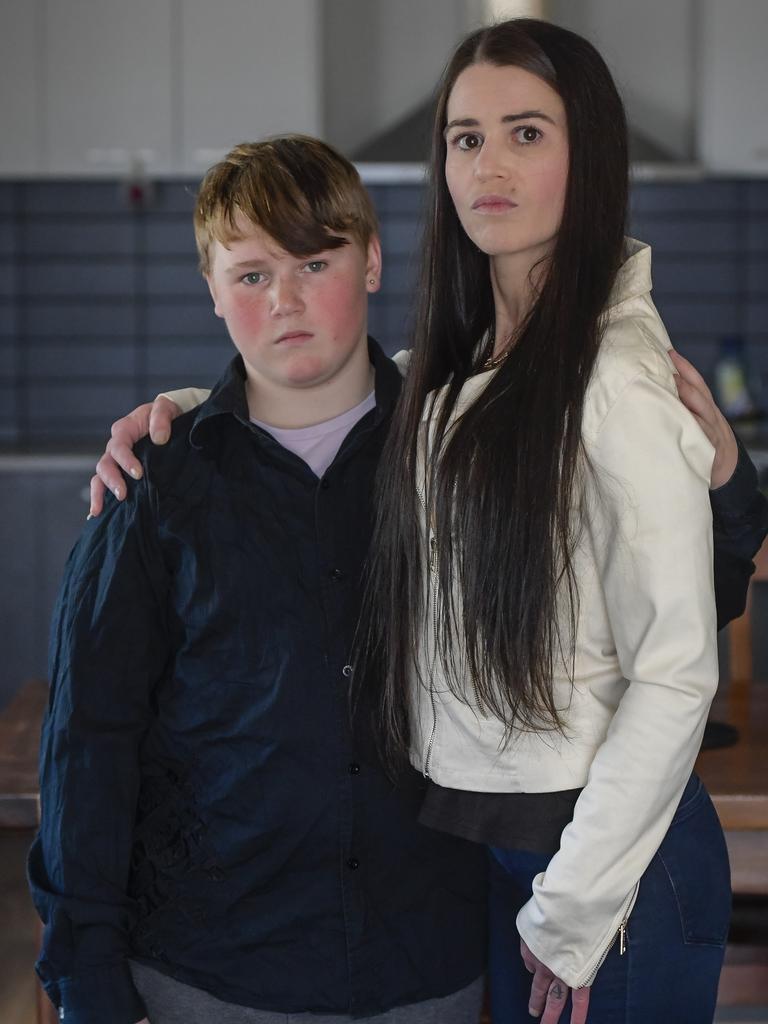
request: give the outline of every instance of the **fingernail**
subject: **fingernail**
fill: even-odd
[[[129,471],[131,476],[135,479],[139,478],[138,477],[138,472],[135,468],[131,468]]]
[[[91,519],[95,517],[95,514],[91,511],[90,510],[86,518],[86,521],[90,521]]]
[[[157,443],[162,444],[166,443],[168,440],[170,435],[167,431],[163,431],[157,435]]]
[[[117,499],[120,500],[121,496],[121,489],[119,486],[114,488],[114,494]]]

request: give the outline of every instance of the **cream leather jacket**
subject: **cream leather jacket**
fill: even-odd
[[[564,668],[553,678],[553,689],[565,722],[565,734],[519,732],[505,746],[500,722],[479,712],[468,681],[468,701],[457,700],[448,689],[429,641],[433,624],[425,623],[423,648],[418,654],[423,684],[413,683],[411,763],[438,784],[458,789],[493,792],[544,792],[584,787],[556,854],[534,883],[533,896],[517,916],[518,931],[536,956],[573,988],[589,985],[633,907],[639,880],[662,841],[694,764],[718,676],[709,482],[714,449],[677,397],[667,335],[651,299],[650,247],[627,239],[626,260],[618,275],[607,312],[607,327],[587,394],[583,419],[583,443],[595,473],[583,475],[588,510],[574,565],[579,592],[573,685]],[[457,405],[456,416],[478,397],[494,370],[468,379]],[[425,412],[423,452],[430,459],[430,426]],[[423,521],[424,543],[441,543]]]

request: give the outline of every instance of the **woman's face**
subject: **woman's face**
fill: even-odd
[[[445,174],[447,185],[464,231],[480,250],[493,257],[520,257],[527,270],[550,251],[561,221],[568,175],[568,146],[565,110],[560,96],[539,77],[520,68],[479,63],[469,66],[459,75],[451,91],[447,106]]]

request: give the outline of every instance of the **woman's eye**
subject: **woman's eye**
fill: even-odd
[[[305,269],[310,273],[317,273],[321,271],[327,267],[327,262],[322,260],[315,260],[306,264]]]
[[[263,279],[264,275],[260,272],[250,272],[242,278],[243,283],[250,285],[260,284]]]
[[[481,143],[481,139],[477,134],[471,133],[466,133],[456,137],[453,143],[456,147],[462,150],[467,151],[473,150],[479,147]]]
[[[538,142],[542,136],[542,132],[537,128],[533,126],[521,126],[515,129],[515,133],[519,142],[527,145]]]

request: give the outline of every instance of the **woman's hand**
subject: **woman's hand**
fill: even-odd
[[[536,957],[532,953],[523,940],[521,940],[521,954],[527,970],[533,974],[531,993],[529,1004],[529,1015],[541,1018],[540,1024],[558,1024],[570,990],[572,999],[572,1008],[570,1024],[586,1024],[590,993],[590,988],[571,989]]]
[[[92,477],[90,485],[90,504],[89,517],[98,515],[102,512],[105,489],[109,488],[118,500],[124,500],[126,493],[122,471],[138,480],[142,475],[142,465],[133,454],[133,446],[148,434],[154,444],[165,444],[170,436],[172,422],[180,413],[179,407],[169,399],[159,395],[154,402],[141,405],[112,425],[110,439],[102,456],[96,466],[96,474]]]
[[[735,470],[738,459],[738,448],[732,429],[716,404],[710,390],[701,375],[690,362],[674,350],[670,350],[670,355],[677,371],[675,379],[680,399],[693,414],[708,438],[715,448],[710,487],[714,489],[728,482]]]

